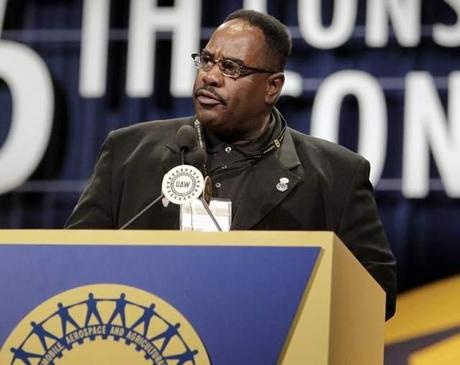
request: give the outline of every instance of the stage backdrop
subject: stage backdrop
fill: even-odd
[[[293,54],[287,66],[287,84],[279,108],[292,128],[338,142],[366,156],[372,162],[372,177],[383,222],[399,263],[399,287],[401,291],[458,272],[460,225],[460,75],[458,70],[460,50],[459,1],[391,0],[216,1],[90,0],[0,0],[0,227],[5,228],[58,228],[63,225],[90,175],[101,144],[109,131],[141,121],[192,114],[191,87],[195,73],[190,55],[203,47],[213,30],[228,13],[243,6],[270,12],[288,25],[294,40]]]

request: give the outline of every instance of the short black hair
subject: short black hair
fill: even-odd
[[[266,42],[268,51],[273,60],[275,60],[279,71],[283,71],[286,65],[287,59],[291,52],[292,46],[292,42],[290,34],[286,26],[277,19],[270,15],[251,10],[240,9],[229,14],[224,21],[224,23],[234,19],[242,19],[251,25],[259,28],[263,32]]]

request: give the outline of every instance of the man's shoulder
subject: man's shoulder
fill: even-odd
[[[327,160],[331,162],[334,161],[338,163],[359,163],[363,161],[364,157],[352,151],[347,148],[336,143],[299,132],[290,128],[290,132],[297,151],[301,158],[303,157],[307,157],[312,160],[318,160],[320,161]]]

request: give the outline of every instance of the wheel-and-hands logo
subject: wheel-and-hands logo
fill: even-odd
[[[206,365],[210,363],[206,350],[195,330],[182,314],[162,299],[148,292],[131,287],[112,284],[98,284],[73,289],[57,295],[38,306],[19,323],[1,348],[0,355],[0,365],[126,365]]]

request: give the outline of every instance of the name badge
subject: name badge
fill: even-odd
[[[212,219],[199,199],[193,199],[190,203],[181,205],[180,208],[180,231],[186,231],[211,232],[219,231]],[[222,199],[211,199],[209,206],[210,210],[215,218],[221,229],[226,232],[230,230],[232,213],[231,201]]]

